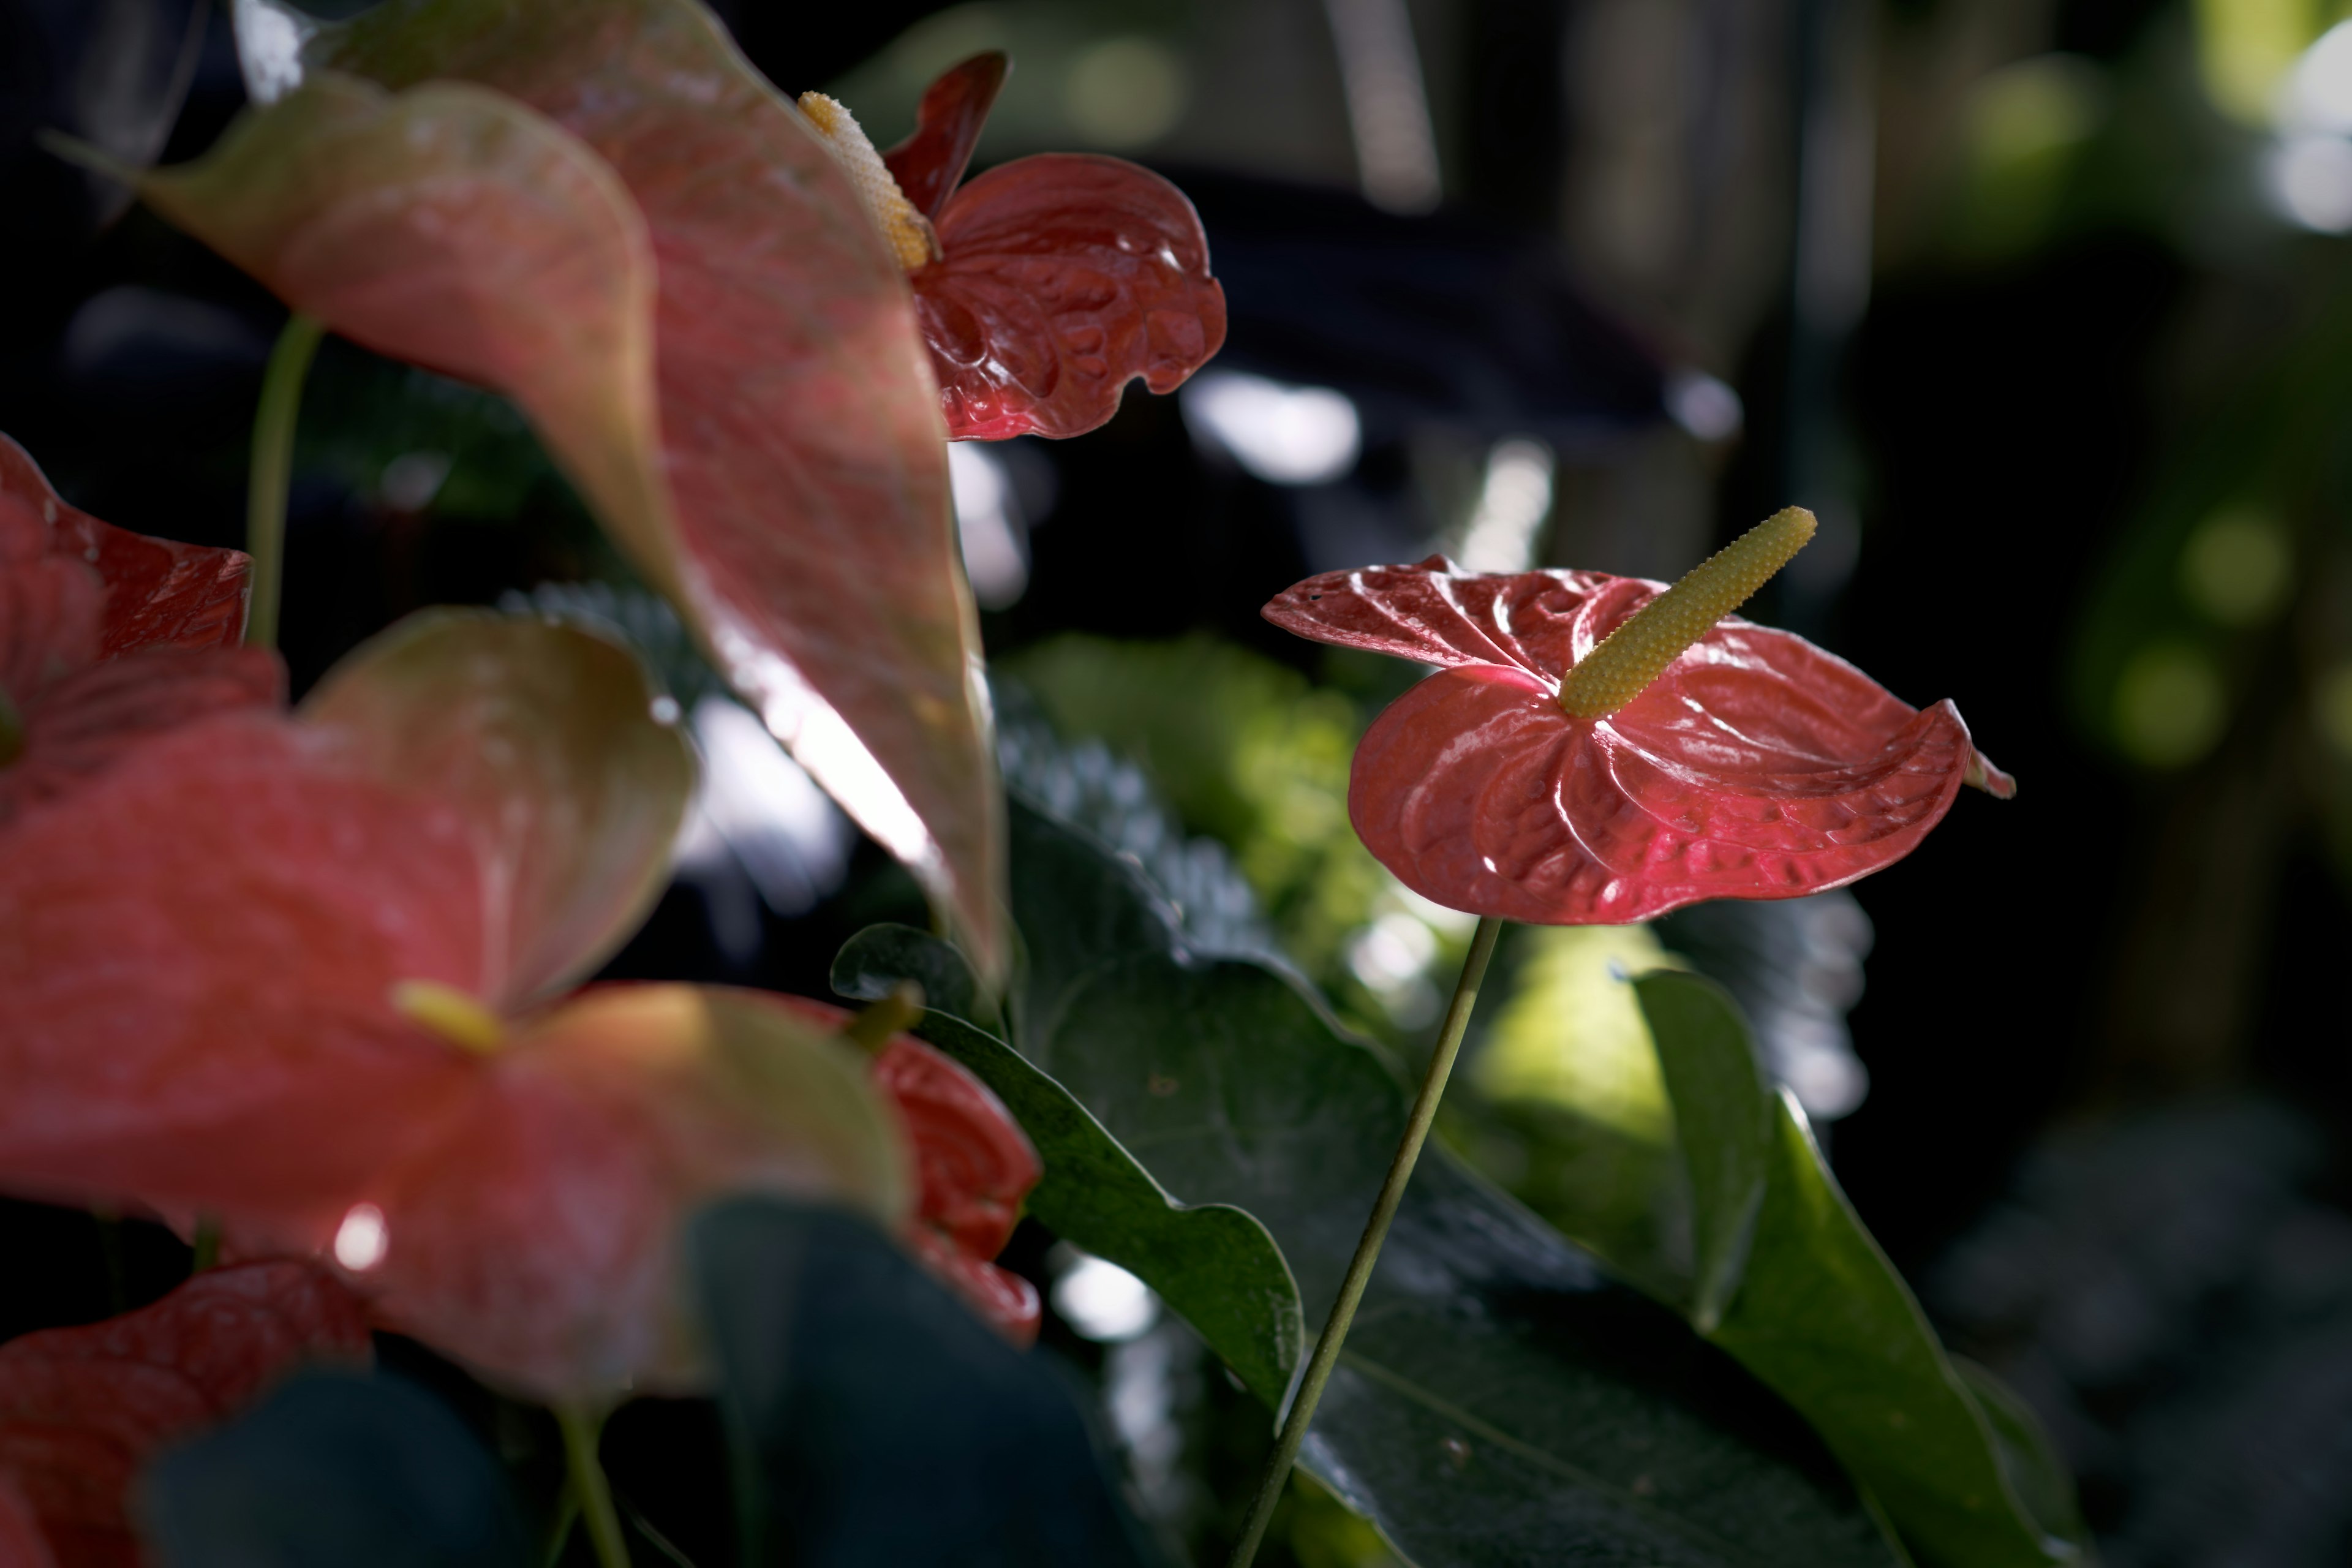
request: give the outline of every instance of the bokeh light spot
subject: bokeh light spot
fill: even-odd
[[[1075,129],[1097,145],[1122,150],[1144,146],[1166,135],[1181,120],[1190,93],[1183,60],[1169,47],[1148,38],[1129,37],[1108,39],[1087,47],[1073,62],[1066,83],[1065,108]]]
[[[2227,718],[2224,688],[2210,657],[2192,646],[2165,642],[2144,648],[2126,664],[2116,688],[2114,714],[2115,736],[2119,746],[2131,759],[2156,769],[2177,767],[2195,762],[2210,752],[2221,735]]]

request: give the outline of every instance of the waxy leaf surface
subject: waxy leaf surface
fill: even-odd
[[[1424,1568],[1556,1559],[1628,1564],[1889,1563],[1892,1553],[1868,1511],[1800,1420],[1730,1361],[1700,1343],[1677,1316],[1611,1282],[1589,1258],[1440,1150],[1427,1152],[1404,1201],[1305,1449],[1307,1465]],[[1084,836],[1015,805],[1014,908],[1029,960],[1026,984],[1014,994],[1015,1038],[1024,1055],[1065,1086],[1180,1201],[1240,1204],[1265,1223],[1297,1277],[1311,1323],[1326,1314],[1405,1121],[1407,1094],[1391,1068],[1342,1033],[1293,980],[1259,963],[1197,957],[1185,952],[1164,905],[1127,865]]]
[[[1599,721],[1571,719],[1555,700],[1563,673],[1661,590],[1657,583],[1567,570],[1494,576],[1454,572],[1435,556],[1419,565],[1324,574],[1297,584],[1265,606],[1266,618],[1307,638],[1445,666],[1389,707],[1362,739],[1351,771],[1349,816],[1370,850],[1416,891],[1451,908],[1537,923],[1630,923],[1707,898],[1791,898],[1845,884],[1900,859],[1939,821],[1972,773],[2002,795],[2014,786],[1978,755],[1951,702],[1915,710],[1843,660],[1794,636],[1731,617],[1718,623],[1630,704]]]
[[[302,1361],[369,1359],[372,1348],[362,1306],[338,1281],[308,1264],[270,1261],[201,1274],[151,1307],[95,1324],[31,1333],[0,1346],[0,1552],[8,1568],[46,1559],[80,1568],[133,1568],[144,1559],[126,1507],[137,1472],[156,1449],[218,1424]]]
[[[1059,437],[1082,434],[1109,420],[1129,381],[1140,377],[1153,393],[1170,393],[1217,352],[1226,332],[1223,293],[1210,275],[1206,239],[1190,201],[1166,180],[1121,159],[1047,153],[990,169],[958,190],[936,214],[941,257],[912,276],[917,310],[938,371],[950,435],[960,439],[1000,439],[1030,433]]]
[[[1016,1352],[978,1323],[874,1227],[840,1212],[752,1198],[715,1206],[694,1225],[692,1256],[736,1458],[745,1568],[864,1568],[877,1564],[949,1563],[1054,1568],[1127,1568],[1145,1562],[1072,1389],[1042,1353]]]
[[[1826,1167],[1791,1097],[1768,1089],[1739,1014],[1716,984],[1695,975],[1657,972],[1633,982],[1660,1052],[1691,1181],[1704,1282],[1725,1281],[1729,1301],[1702,1330],[1797,1407],[1875,1495],[1921,1560],[1955,1568],[2024,1568],[2080,1559],[2089,1548],[2063,1470],[2055,1467],[2030,1414],[1996,1384],[1994,1405],[1980,1403],[1979,1386],[1947,1356],[1907,1287],[1863,1226]],[[1737,1238],[1738,1255],[1727,1269],[1708,1268],[1707,1255],[1723,1258],[1724,1238]]]
[[[820,782],[950,908],[987,965],[997,963],[1003,838],[973,616],[958,554],[934,386],[906,283],[826,146],[739,56],[711,16],[690,0],[394,0],[344,26],[321,26],[272,0],[239,0],[249,72],[282,97],[202,165],[151,178],[142,188],[178,222],[248,266],[292,303],[376,350],[484,381],[514,396],[647,576],[676,599],[727,676]],[[349,96],[335,71],[392,89],[371,125],[341,110],[348,136],[322,144],[310,93]],[[301,37],[300,53],[256,61],[255,37]],[[257,261],[243,234],[258,227],[290,237]],[[478,230],[442,204],[487,208]],[[379,246],[400,249],[397,272],[381,268]]]
[[[923,984],[930,1006],[917,1032],[984,1080],[1016,1115],[1045,1157],[1044,1178],[1029,1196],[1028,1211],[1057,1236],[1129,1270],[1155,1289],[1270,1407],[1279,1404],[1302,1348],[1303,1328],[1297,1283],[1265,1227],[1244,1210],[1218,1203],[1190,1206],[1176,1202],[1068,1091],[971,1017],[977,991],[958,953],[937,939],[908,928],[884,925],[857,933],[835,962],[834,984],[843,994],[876,1000],[906,978]]]
[[[514,1508],[501,1468],[462,1421],[431,1396],[400,1379],[320,1371],[296,1376],[247,1416],[163,1457],[145,1478],[143,1512],[169,1568],[534,1568],[541,1562]]]
[[[918,109],[918,127],[906,140],[880,154],[907,200],[927,217],[936,218],[961,182],[986,121],[1009,71],[1010,62],[1004,53],[992,51],[970,58],[943,73],[928,86]]]
[[[317,1250],[337,1242],[362,1204],[373,1208],[347,1262],[383,1317],[503,1381],[548,1396],[690,1383],[696,1373],[675,1291],[675,1230],[681,1207],[740,1186],[832,1197],[895,1221],[905,1204],[902,1147],[854,1055],[764,997],[674,985],[593,990],[546,1013],[516,1010],[553,978],[577,971],[626,932],[652,889],[691,785],[682,741],[655,718],[644,673],[609,641],[575,627],[477,614],[439,614],[393,630],[328,677],[305,718],[233,713],[152,742],[25,835],[0,885],[0,985],[12,999],[12,1028],[0,1044],[0,1178],[20,1192],[220,1215],[232,1241],[250,1250]],[[489,1037],[463,1043],[409,1000],[421,983]]]
[[[0,825],[37,803],[69,793],[139,740],[217,709],[275,702],[282,689],[282,674],[273,655],[236,646],[244,626],[248,562],[242,553],[152,539],[110,526],[63,502],[23,448],[0,436],[0,721],[16,732],[0,752]]]

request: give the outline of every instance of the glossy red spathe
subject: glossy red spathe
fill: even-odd
[[[202,1273],[151,1307],[88,1326],[33,1332],[0,1346],[0,1568],[133,1568],[147,1561],[126,1511],[126,1497],[141,1466],[160,1447],[201,1431],[235,1414],[294,1368],[307,1362],[366,1363],[372,1352],[361,1303],[326,1272],[304,1263],[275,1260]]]
[[[1561,674],[1662,590],[1662,584],[1574,570],[1492,575],[1458,573],[1438,556],[1419,564],[1326,574],[1297,584],[1265,606],[1266,618],[1303,637],[1443,667],[1391,705],[1364,736],[1350,773],[1349,815],[1365,845],[1411,889],[1454,909],[1539,924],[1630,923],[1707,898],[1791,898],[1843,885],[1902,858],[1939,821],[1972,772],[1996,795],[2013,793],[2013,783],[1980,757],[1951,702],[1915,710],[1851,665],[1795,636],[1728,616],[1706,634],[1632,703],[1597,721],[1571,719],[1556,701]]]
[[[245,624],[248,561],[241,552],[160,541],[113,527],[65,503],[17,443],[0,436],[0,689],[23,729],[13,759],[0,758],[0,825],[99,773],[132,742],[217,709],[276,701],[282,689],[282,672],[273,654],[236,647]]]
[[[920,1259],[977,1312],[1017,1344],[1033,1343],[1042,1317],[1039,1296],[1029,1280],[993,1265],[1020,1220],[1024,1201],[1043,1176],[1043,1164],[1029,1140],[996,1095],[970,1071],[923,1041],[903,1033],[893,1037],[872,1061],[872,1081],[889,1098],[905,1124],[919,1171],[918,1200],[907,1237]],[[825,1004],[795,996],[780,1000],[818,1026],[837,1031],[848,1026],[853,1015]]]
[[[950,437],[993,440],[1031,433],[1061,438],[1096,428],[1116,413],[1125,384],[1139,377],[1154,394],[1171,392],[1220,349],[1225,334],[1224,297],[1210,272],[1207,239],[1190,201],[1171,183],[1125,160],[1094,155],[1049,153],[1014,160],[956,187],[1008,67],[1003,54],[969,58],[934,81],[922,99],[917,132],[883,155],[905,195],[935,226],[942,256],[912,276],[919,322],[931,353]]]

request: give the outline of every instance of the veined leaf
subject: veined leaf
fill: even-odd
[[[1303,1332],[1297,1287],[1281,1253],[1262,1224],[1243,1209],[1218,1203],[1192,1207],[1177,1203],[1069,1092],[990,1032],[957,1014],[969,1010],[977,989],[953,948],[909,927],[871,927],[853,938],[835,963],[834,985],[842,994],[875,1000],[902,978],[918,980],[933,1004],[917,1033],[980,1077],[1002,1099],[1036,1146],[1045,1163],[1045,1177],[1030,1195],[1028,1210],[1057,1235],[1133,1272],[1152,1287],[1270,1407],[1280,1403],[1300,1352]]]
[[[1835,1462],[1795,1415],[1727,1358],[1712,1353],[1675,1314],[1610,1281],[1588,1257],[1441,1151],[1431,1151],[1412,1183],[1307,1446],[1306,1463],[1424,1568],[1451,1568],[1559,1558],[1622,1564],[1891,1563],[1894,1552]],[[1017,1040],[1181,1202],[1240,1204],[1266,1223],[1298,1278],[1310,1324],[1327,1311],[1405,1120],[1406,1095],[1391,1066],[1344,1035],[1296,984],[1261,963],[1190,955],[1149,888],[1100,846],[1016,804],[1013,815],[1015,913],[1030,963],[1013,1001]]]
[[[1998,1388],[1980,1368],[1964,1375],[1946,1354],[1911,1292],[1878,1247],[1824,1166],[1793,1097],[1767,1090],[1743,1022],[1719,986],[1689,973],[1653,973],[1633,982],[1658,1047],[1691,1174],[1699,1247],[1724,1308],[1707,1334],[1797,1407],[1873,1492],[1921,1560],[1955,1568],[2025,1568],[2078,1559],[2087,1549],[2067,1481],[2026,1408],[2004,1391],[1988,1404],[1979,1394]],[[1736,1253],[1752,1226],[1743,1268]]]
[[[344,25],[323,26],[276,0],[237,0],[240,40],[263,110],[200,164],[142,181],[148,199],[303,309],[375,350],[494,385],[517,398],[614,534],[694,625],[719,666],[812,773],[951,910],[991,973],[1001,960],[1002,826],[973,612],[959,563],[937,394],[906,282],[830,152],[693,0],[393,0]],[[392,92],[370,100],[337,72]]]

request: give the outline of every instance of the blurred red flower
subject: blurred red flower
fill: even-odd
[[[1225,335],[1224,296],[1210,272],[1207,242],[1193,206],[1174,184],[1127,161],[1097,155],[1050,153],[1020,158],[958,185],[1009,66],[1003,53],[967,59],[932,82],[922,99],[916,132],[881,156],[908,202],[935,226],[939,255],[910,276],[920,328],[930,349],[951,438],[994,440],[1031,433],[1061,438],[1094,429],[1116,413],[1125,383],[1140,375],[1153,393],[1170,393],[1218,351]]]
[[[32,1333],[0,1346],[0,1568],[133,1568],[146,1560],[126,1513],[126,1498],[141,1467],[158,1447],[226,1419],[302,1362],[366,1362],[372,1351],[361,1303],[330,1275],[308,1264],[278,1260],[220,1269],[197,1276],[154,1305],[95,1324]]]
[[[247,559],[238,552],[166,542],[113,527],[64,503],[19,445],[0,436],[0,824],[100,771],[131,742],[219,708],[276,702],[284,683],[275,655],[236,647],[245,623]]]
[[[1349,810],[1362,842],[1411,889],[1449,908],[1541,924],[1630,923],[1707,898],[1791,898],[1846,884],[1902,858],[1941,819],[1964,781],[2006,797],[2015,784],[1979,753],[1951,701],[1915,710],[1848,663],[1796,636],[1727,616],[1690,645],[1639,695],[1602,719],[1572,718],[1557,700],[1565,672],[1664,588],[1662,584],[1575,570],[1488,575],[1457,572],[1435,556],[1418,564],[1324,574],[1295,585],[1265,606],[1266,618],[1302,637],[1443,667],[1392,704],[1364,735],[1352,765]]]

